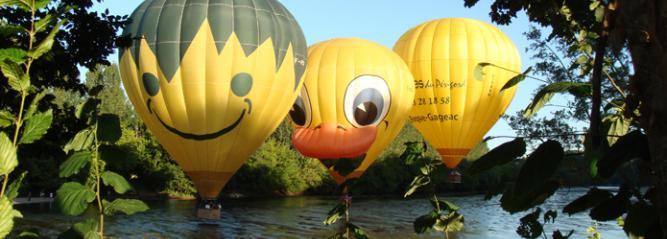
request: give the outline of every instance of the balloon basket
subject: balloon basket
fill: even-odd
[[[216,200],[202,200],[199,204],[197,210],[197,218],[202,219],[216,220],[220,219],[221,215],[221,208],[220,203]]]
[[[448,176],[447,177],[447,181],[445,182],[452,184],[461,184],[462,176],[462,174],[456,170],[452,170]]]

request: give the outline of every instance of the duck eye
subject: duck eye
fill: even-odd
[[[306,88],[307,87],[303,86],[300,93],[292,107],[289,112],[290,119],[298,126],[305,126],[310,120],[310,104]]]
[[[385,81],[381,77],[369,75],[364,75],[358,77],[351,82],[346,91],[344,107],[346,117],[351,124],[356,127],[361,127],[371,125],[377,125],[386,115],[388,111],[390,103],[390,95],[388,87]]]

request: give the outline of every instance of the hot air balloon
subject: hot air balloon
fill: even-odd
[[[480,142],[482,138],[501,116],[510,103],[518,87],[514,87],[501,91],[502,87],[520,70],[520,58],[518,50],[506,35],[493,26],[477,20],[456,18],[429,21],[412,28],[399,39],[394,49],[407,63],[415,79],[416,95],[413,109],[410,114],[411,122],[437,150],[448,168],[454,169],[473,147]]]
[[[124,87],[136,110],[151,132],[193,181],[202,199],[215,199],[228,180],[243,163],[283,120],[300,91],[305,64],[307,47],[302,31],[294,18],[283,5],[275,0],[146,0],[134,11],[123,35],[132,39],[132,44],[120,50],[120,64]]]
[[[308,65],[305,72],[304,85],[289,114],[295,128],[293,143],[296,149],[303,155],[319,159],[329,170],[337,183],[341,184],[347,179],[360,177],[376,158],[401,130],[411,108],[414,95],[414,85],[412,76],[402,59],[388,48],[366,40],[351,38],[341,38],[321,42],[310,47],[308,51]]]

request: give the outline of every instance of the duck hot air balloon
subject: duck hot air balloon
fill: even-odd
[[[126,26],[124,35],[132,39],[132,44],[120,50],[120,63],[124,87],[136,110],[150,131],[192,180],[202,199],[215,199],[223,187],[234,173],[279,124],[286,115],[300,91],[305,64],[307,47],[302,31],[294,18],[283,5],[274,0],[146,0],[132,13],[130,23]]]
[[[303,155],[319,159],[327,168],[338,184],[342,184],[346,179],[360,177],[382,151],[394,138],[402,128],[412,105],[414,94],[414,82],[408,68],[399,56],[384,46],[365,40],[353,38],[342,38],[325,41],[311,46],[308,51],[308,60],[303,87],[289,114],[292,121],[296,127],[293,136],[293,145]]]
[[[507,36],[498,29],[481,21],[458,18],[436,20],[424,23],[411,29],[398,40],[394,49],[407,63],[415,79],[416,95],[413,109],[409,115],[413,124],[438,151],[447,167],[454,169],[473,147],[480,142],[482,138],[501,116],[512,100],[517,86],[501,91],[502,87],[520,70],[520,57],[517,49]]]

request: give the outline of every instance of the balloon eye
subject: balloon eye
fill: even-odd
[[[382,97],[377,90],[368,88],[363,91],[359,94],[355,100],[354,119],[358,125],[363,126],[369,125],[374,123],[377,119],[380,113],[378,109],[382,109],[383,101]]]
[[[246,96],[248,94],[252,87],[253,80],[251,75],[247,73],[240,73],[238,74],[237,74],[232,78],[231,85],[232,92],[237,96],[242,97]]]
[[[289,112],[290,119],[298,126],[306,126],[310,121],[311,116],[310,107],[310,102],[308,96],[307,91],[305,86],[303,86],[300,93],[292,107]]]
[[[361,127],[371,125],[377,125],[387,114],[390,103],[390,95],[388,87],[385,81],[377,76],[366,75],[355,78],[349,85],[346,92],[344,107],[346,117],[351,124],[356,127]]]
[[[146,91],[151,97],[157,95],[159,92],[159,81],[157,77],[153,74],[149,73],[144,73],[142,76],[142,80],[144,87]]]
[[[294,123],[300,126],[306,125],[305,124],[306,120],[305,109],[304,111],[303,101],[302,97],[299,96],[289,112],[290,117]]]

